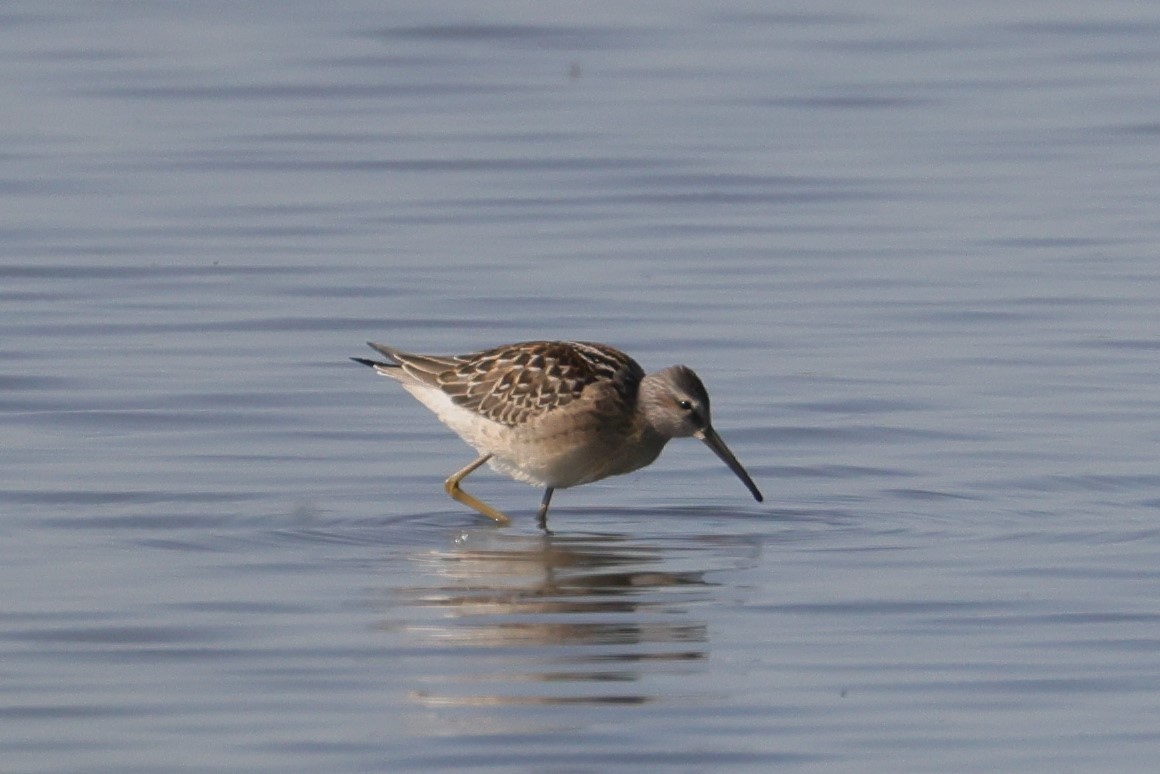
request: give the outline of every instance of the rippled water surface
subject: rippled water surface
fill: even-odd
[[[1151,769],[1160,751],[1160,424],[1160,215],[1160,8],[1138,3],[872,4],[834,2],[770,10],[764,3],[586,4],[9,2],[1,10],[0,331],[0,768],[9,772],[687,771],[1126,771]],[[535,529],[539,492],[487,471],[469,478],[471,492],[516,517],[499,529],[444,496],[441,482],[473,453],[399,387],[348,361],[371,339],[419,351],[464,352],[535,337],[608,341],[654,369],[682,361],[698,370],[712,393],[715,425],[767,495],[760,505],[700,443],[678,440],[647,470],[556,494],[549,535]]]

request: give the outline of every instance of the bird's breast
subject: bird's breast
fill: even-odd
[[[588,413],[579,420],[557,421],[561,417],[551,418],[522,433],[515,431],[509,448],[495,451],[495,466],[514,477],[537,485],[567,488],[634,471],[651,463],[659,456],[667,439],[645,431],[634,423],[619,421],[601,421],[599,415]]]

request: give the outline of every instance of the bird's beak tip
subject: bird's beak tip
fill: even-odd
[[[720,438],[710,426],[694,432],[693,437],[705,443],[730,469],[742,482],[751,493],[757,502],[764,502],[763,496],[754,483],[748,473]]]

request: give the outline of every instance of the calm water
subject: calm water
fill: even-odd
[[[1160,753],[1160,391],[1160,95],[1160,7],[1140,3],[876,4],[830,2],[771,12],[761,3],[686,2],[651,6],[347,2],[5,4],[1,12],[0,332],[0,767],[6,772],[720,771],[1148,771]],[[676,441],[650,470],[557,494],[550,538],[534,529],[538,491],[486,472],[472,478],[472,491],[518,519],[498,530],[446,498],[440,483],[473,454],[399,388],[348,361],[369,338],[419,350],[459,352],[539,336],[607,340],[653,369],[683,361],[699,370],[713,395],[716,425],[768,496],[760,506],[700,443]]]

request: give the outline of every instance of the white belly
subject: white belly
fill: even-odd
[[[445,424],[482,455],[490,454],[489,466],[517,480],[540,487],[566,488],[633,471],[654,462],[668,440],[652,434],[627,440],[619,423],[599,415],[584,413],[580,404],[575,405],[582,415],[579,419],[569,410],[552,413],[521,426],[511,427],[495,422],[457,405],[441,390],[425,385],[403,383],[404,388],[434,413]]]

